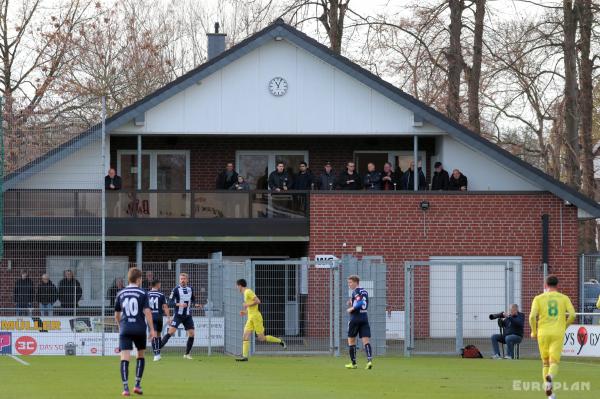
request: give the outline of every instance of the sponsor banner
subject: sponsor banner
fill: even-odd
[[[600,357],[600,326],[594,325],[572,325],[567,328],[565,335],[564,345],[562,353],[563,356],[588,357]]]
[[[14,317],[0,317],[0,331],[23,332],[38,332],[43,333],[50,332],[67,333],[102,332],[102,320],[104,319],[106,325],[111,326],[115,325],[114,317],[108,316],[104,318],[99,316],[91,317],[86,316],[82,317],[74,317],[64,316],[60,317],[40,316],[16,316]]]
[[[12,333],[10,332],[0,332],[0,355],[8,355],[12,354]]]
[[[195,335],[194,346],[207,347],[209,344],[209,319],[206,317],[193,317],[195,329]],[[220,317],[212,317],[210,325],[210,345],[213,347],[220,346],[224,346],[224,318]],[[175,333],[166,346],[180,346],[185,347],[187,342],[187,337],[186,332],[182,325],[180,325]],[[168,326],[164,325],[162,335],[166,333]]]
[[[102,355],[102,335],[98,333],[64,334],[57,333],[17,333],[13,334],[14,339],[13,348],[13,354],[22,355],[66,355],[71,349],[75,355],[84,356],[98,356]],[[118,333],[105,333],[105,355],[118,355]]]

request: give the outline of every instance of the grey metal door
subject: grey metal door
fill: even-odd
[[[241,355],[242,351],[242,337],[245,318],[240,316],[239,312],[242,308],[243,298],[236,286],[236,281],[242,278],[249,282],[251,281],[251,261],[241,262],[222,261],[222,307],[224,314],[224,332],[225,330],[224,342],[225,346],[224,351],[229,354],[236,355]]]

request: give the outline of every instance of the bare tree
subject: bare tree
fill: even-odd
[[[450,12],[449,39],[449,46],[445,55],[447,60],[448,66],[447,71],[448,91],[446,107],[447,116],[456,121],[459,121],[461,112],[460,99],[460,89],[461,73],[463,69],[463,63],[461,39],[462,25],[462,13],[465,7],[464,0],[448,0]]]

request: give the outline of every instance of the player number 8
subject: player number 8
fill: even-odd
[[[551,317],[556,317],[558,314],[558,302],[555,300],[550,300],[548,303],[548,315]]]

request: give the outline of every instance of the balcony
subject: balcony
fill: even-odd
[[[133,241],[142,240],[270,240],[308,240],[309,192],[293,191],[282,193],[273,193],[266,191],[189,191],[179,192],[135,191],[108,191],[106,195],[106,235],[109,240]],[[4,234],[6,238],[21,239],[44,236],[61,237],[66,240],[75,236],[102,236],[102,192],[79,190],[10,190],[5,193],[4,222]]]

